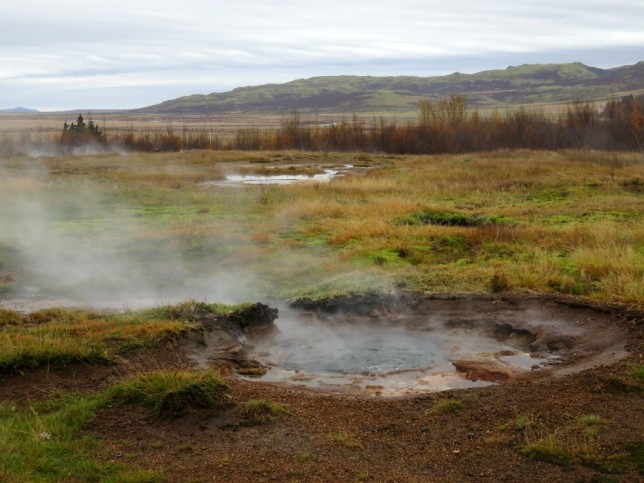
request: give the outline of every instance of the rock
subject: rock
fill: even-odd
[[[278,309],[270,307],[261,303],[253,303],[234,312],[227,317],[228,321],[245,332],[253,330],[264,330],[271,327],[278,316]]]
[[[532,352],[541,353],[546,353],[560,351],[574,347],[575,341],[573,337],[554,333],[544,333],[531,343],[529,347]]]
[[[263,367],[237,368],[237,374],[250,377],[260,377],[266,374],[268,370],[267,368],[262,366]]]
[[[467,378],[473,381],[484,380],[482,381],[501,382],[508,379],[518,372],[517,369],[497,359],[494,354],[479,354],[470,358],[460,359],[452,362],[458,371],[465,373]]]

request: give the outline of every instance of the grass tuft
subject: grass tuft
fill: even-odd
[[[254,399],[246,402],[241,406],[240,411],[246,422],[250,424],[255,424],[259,425],[268,423],[273,421],[285,414],[287,411],[285,407],[281,404],[268,401],[264,399]]]
[[[564,443],[557,434],[551,434],[525,445],[521,450],[522,453],[530,457],[541,461],[545,461],[564,466],[568,466],[573,462],[570,453],[570,449],[566,447]]]
[[[644,385],[644,364],[640,363],[632,363],[628,365],[627,375],[633,379],[640,385]]]
[[[350,449],[363,449],[364,447],[363,443],[357,436],[352,433],[344,431],[339,432],[327,434],[327,439],[333,443],[337,443],[341,445]]]
[[[504,272],[500,270],[496,270],[490,279],[489,284],[489,288],[490,292],[494,293],[498,293],[506,291],[509,289],[509,284],[508,279]]]
[[[543,427],[540,421],[534,420],[534,424],[530,424],[523,429],[525,444],[516,446],[520,452],[532,458],[564,466],[579,464],[607,473],[622,474],[637,471],[644,475],[644,445],[641,441],[637,441],[621,444],[616,448],[610,448],[600,443],[599,433],[605,422],[599,415],[585,415],[577,418],[570,424],[556,428],[553,432]]]
[[[458,413],[464,408],[464,404],[460,401],[455,399],[447,399],[436,404],[433,406],[434,411],[444,413]]]
[[[218,375],[211,372],[165,371],[160,371],[140,375],[121,383],[110,390],[110,397],[118,402],[138,403],[145,407],[153,417],[182,415],[189,408],[216,408],[224,405],[224,396],[227,386]]]

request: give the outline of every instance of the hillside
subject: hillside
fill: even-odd
[[[138,110],[145,113],[178,113],[209,114],[238,112],[249,113],[281,113],[296,109],[311,113],[366,112],[398,112],[415,110],[419,98],[440,98],[454,93],[465,96],[470,104],[481,107],[539,103],[565,102],[575,99],[593,99],[644,90],[644,60],[636,64],[610,69],[593,68],[580,63],[523,65],[500,70],[493,70],[472,74],[454,73],[446,76],[430,77],[413,77],[331,76],[297,80],[283,84],[270,84],[252,87],[241,87],[228,92],[187,96]]]

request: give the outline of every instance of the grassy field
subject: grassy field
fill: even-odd
[[[474,292],[507,291],[573,294],[599,300],[641,305],[644,299],[644,240],[642,191],[644,162],[641,154],[578,152],[497,152],[477,155],[408,157],[360,154],[196,152],[173,154],[141,154],[13,160],[2,163],[0,223],[0,281],[4,293],[19,293],[28,285],[36,285],[43,293],[86,296],[130,293],[127,303],[137,297],[213,297],[235,302],[261,297],[291,298],[301,295],[322,295],[337,291],[390,290],[397,286],[432,292]],[[361,166],[366,172],[319,183],[279,186],[222,187],[205,184],[231,173],[265,172],[280,166],[291,173],[345,164]]]
[[[321,297],[342,293],[409,289],[430,292],[519,292],[564,294],[638,308],[644,307],[644,159],[641,154],[509,151],[457,156],[396,156],[337,153],[195,151],[169,154],[118,154],[34,159],[20,156],[0,162],[0,302],[8,306],[16,299],[127,309],[119,313],[85,309],[47,309],[25,313],[0,309],[0,377],[17,377],[39,368],[50,370],[72,363],[102,368],[196,329],[199,316],[237,310],[233,307],[192,300],[178,305],[158,305],[165,301],[188,299],[228,302],[274,298]],[[38,401],[0,400],[0,480],[18,481],[163,481],[162,472],[134,469],[141,461],[114,460],[107,443],[88,435],[86,425],[102,411],[138,405],[151,420],[188,403],[199,408],[227,406],[242,427],[276,424],[297,412],[260,394],[228,395],[228,386],[214,373],[171,369],[138,373],[128,368],[123,378],[86,393],[55,392]],[[526,440],[512,450],[532,459],[577,464],[598,461],[597,433],[609,424],[593,414],[555,430],[517,419]],[[355,173],[331,181],[279,186],[217,186],[228,174],[311,173],[351,163]],[[361,452],[374,436],[325,428],[319,444],[353,452]],[[455,418],[480,404],[463,392],[459,398],[438,399],[428,410],[438,418]],[[627,473],[641,463],[641,441],[618,459]],[[489,451],[504,451],[512,438],[500,429],[487,438]],[[620,368],[641,384],[641,363]],[[299,448],[296,461],[304,466],[317,457]],[[153,309],[129,310],[138,305],[155,305]],[[162,447],[152,441],[151,451]]]

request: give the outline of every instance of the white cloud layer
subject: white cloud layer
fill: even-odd
[[[438,75],[455,71],[469,72],[521,63],[581,61],[597,67],[610,67],[644,60],[644,0],[489,0],[485,2],[470,0],[397,0],[343,0],[240,0],[236,2],[216,0],[113,0],[104,3],[81,0],[2,0],[0,7],[0,108],[21,105],[42,109],[105,108],[141,107],[182,95],[222,91],[239,86],[286,81],[318,75]]]

